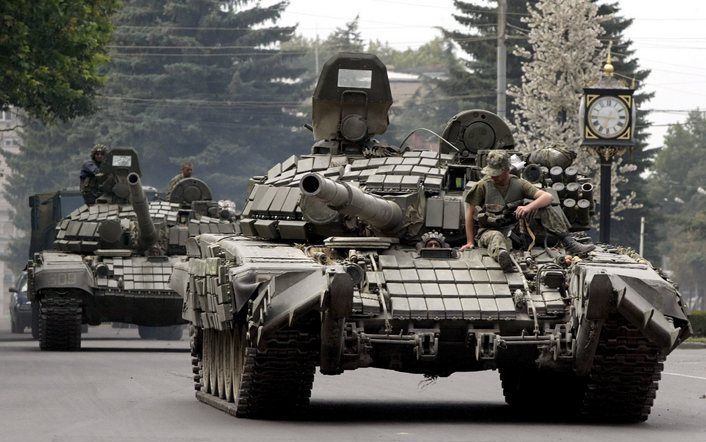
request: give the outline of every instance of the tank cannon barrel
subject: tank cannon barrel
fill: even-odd
[[[304,196],[317,198],[325,203],[330,207],[345,215],[356,216],[369,225],[379,230],[386,231],[394,231],[401,225],[404,219],[404,215],[399,205],[394,202],[363,191],[346,183],[334,181],[317,173],[309,173],[302,177],[299,188]]]
[[[130,173],[127,178],[130,192],[130,201],[136,216],[139,235],[138,242],[141,248],[146,249],[155,244],[157,240],[157,233],[149,212],[149,204],[143,190],[139,175],[135,173]]]

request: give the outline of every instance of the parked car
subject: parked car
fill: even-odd
[[[22,271],[18,277],[14,286],[9,289],[11,293],[10,301],[11,333],[23,333],[26,327],[32,329],[32,305],[27,296],[27,271]]]

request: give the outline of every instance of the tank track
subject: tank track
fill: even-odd
[[[542,371],[533,366],[508,365],[499,367],[503,393],[507,403],[526,412],[543,405],[562,404],[562,413],[567,417],[578,417],[593,421],[624,423],[632,423],[646,421],[655,398],[664,358],[642,333],[622,318],[612,318],[604,323],[590,374],[582,378],[568,372]]]
[[[48,296],[40,301],[39,334],[40,349],[54,351],[68,351],[79,350],[81,346],[81,337],[82,315],[81,301],[79,299],[67,297],[56,297]]]
[[[628,324],[626,320],[614,318],[604,324],[591,371],[588,378],[580,412],[586,419],[619,422],[641,422],[646,420],[653,404],[663,368],[664,356],[660,354],[659,350],[644,337],[640,331]]]
[[[227,331],[204,330],[205,338],[201,344],[201,351],[193,351],[192,365],[197,399],[232,415],[247,418],[278,418],[291,415],[308,405],[314,378],[319,342],[318,335],[295,329],[286,329],[278,332],[266,341],[260,349],[249,346],[241,348],[243,360],[241,373],[235,372],[228,359],[209,356],[209,351],[203,352],[204,348],[213,339],[212,348],[221,349],[227,348],[228,340]],[[232,392],[228,390],[228,370],[232,375]],[[217,360],[212,368],[209,361]]]

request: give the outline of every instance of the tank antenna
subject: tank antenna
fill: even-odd
[[[460,149],[459,149],[452,144],[447,140],[433,131],[426,128],[418,128],[413,130],[405,137],[400,145],[400,149],[403,149],[405,143],[415,132],[420,131],[425,131],[435,136],[444,142],[452,148],[458,152],[460,152]]]

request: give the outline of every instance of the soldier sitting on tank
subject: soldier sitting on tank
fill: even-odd
[[[507,151],[490,151],[487,157],[487,165],[482,171],[486,176],[471,188],[466,195],[465,223],[467,242],[460,250],[473,248],[476,240],[481,247],[486,247],[491,257],[495,258],[505,272],[513,272],[513,264],[508,249],[508,235],[517,225],[519,219],[532,220],[537,217],[543,229],[559,238],[568,253],[575,255],[586,254],[596,247],[591,244],[581,244],[569,235],[570,223],[560,208],[551,205],[553,200],[552,195],[536,187],[527,181],[510,174],[510,161]],[[477,216],[480,231],[475,232],[474,219],[477,207],[482,208]],[[525,198],[533,201],[523,205]]]
[[[168,185],[168,189],[166,193],[168,198],[169,194],[173,191],[177,184],[183,179],[192,177],[193,173],[193,163],[190,161],[184,161],[181,165],[181,169],[180,173],[176,175],[170,180]]]
[[[108,153],[108,147],[102,144],[96,144],[91,150],[91,159],[83,163],[80,172],[80,188],[85,204],[90,205],[95,204],[96,198],[101,195],[98,182],[96,178],[99,172],[101,166]]]

